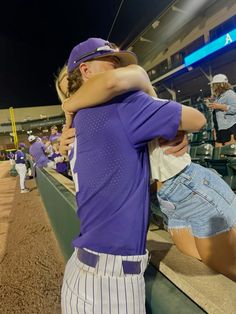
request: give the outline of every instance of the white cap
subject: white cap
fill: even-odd
[[[228,83],[228,79],[226,75],[222,74],[218,74],[214,76],[212,80],[209,84],[211,85],[217,83]]]
[[[31,135],[28,137],[28,141],[31,142],[35,140],[37,138],[33,135]]]

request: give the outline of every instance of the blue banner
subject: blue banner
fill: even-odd
[[[236,42],[236,28],[228,33],[213,41],[184,58],[184,62],[186,66],[189,66],[198,61],[221,49],[235,42]]]

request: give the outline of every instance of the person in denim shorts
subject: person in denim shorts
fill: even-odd
[[[152,177],[163,182],[163,184],[157,195],[162,212],[168,217],[168,229],[176,245],[183,253],[197,258],[213,269],[236,281],[236,197],[234,193],[218,173],[192,162],[188,153],[181,157],[168,156],[164,154],[163,149],[158,146],[158,140],[153,140],[149,145],[150,161],[151,165]]]

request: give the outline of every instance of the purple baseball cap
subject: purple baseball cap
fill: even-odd
[[[19,147],[21,148],[25,148],[27,146],[23,143],[19,143]]]
[[[132,64],[137,64],[137,59],[136,55],[132,52],[119,50],[115,45],[103,39],[99,38],[90,38],[85,41],[79,44],[73,48],[70,54],[67,66],[68,66],[68,73],[70,73],[83,62],[94,59],[98,59],[102,57],[109,56],[115,56],[119,58],[121,67],[126,66]]]

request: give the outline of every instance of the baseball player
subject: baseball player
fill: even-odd
[[[15,154],[15,168],[20,178],[20,185],[21,193],[27,193],[31,191],[25,187],[25,182],[27,170],[26,165],[26,157],[24,151],[25,147],[26,147],[24,143],[19,143],[19,147]]]
[[[37,167],[42,168],[42,167],[46,167],[50,168],[55,169],[55,164],[53,161],[49,160],[45,152],[45,146],[41,141],[37,141],[37,137],[33,135],[28,136],[28,140],[30,144],[29,152],[30,154],[33,158],[35,162]]]
[[[147,265],[148,257],[146,249],[146,237],[148,221],[149,195],[149,167],[147,142],[156,137],[163,137],[170,140],[174,138],[186,112],[189,110],[198,116],[196,128],[200,128],[201,114],[192,108],[186,108],[173,101],[158,101],[140,91],[125,93],[100,106],[81,110],[76,114],[73,122],[76,130],[76,134],[71,162],[77,192],[76,197],[81,226],[79,235],[73,242],[75,250],[67,264],[64,276],[62,291],[62,313],[145,313],[145,290],[143,274]],[[137,63],[136,57],[132,52],[122,51],[103,39],[91,38],[73,48],[68,62],[69,82],[69,92],[73,93],[85,82],[89,81],[95,75],[118,67]]]

